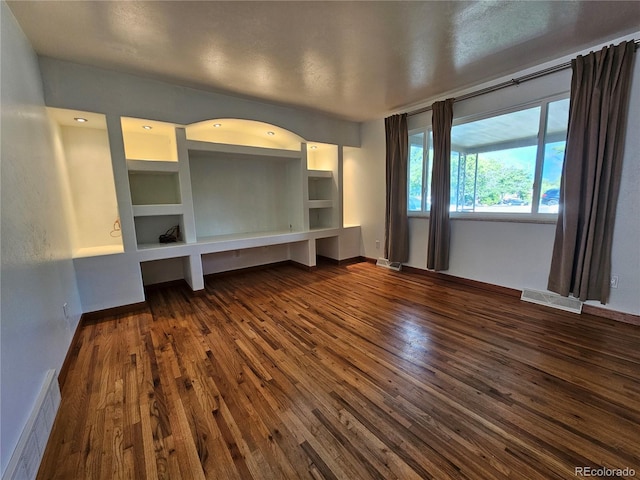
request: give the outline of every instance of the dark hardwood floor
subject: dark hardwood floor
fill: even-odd
[[[345,266],[323,265],[311,273],[287,266],[207,280],[205,296],[193,296],[182,286],[149,291],[147,312],[119,315],[85,325],[79,335],[79,347],[72,352],[60,408],[38,477],[42,479],[329,479],[496,478],[543,479],[575,478],[575,467],[632,468],[640,477],[640,327],[585,315],[575,315],[524,303],[512,297],[364,264]]]

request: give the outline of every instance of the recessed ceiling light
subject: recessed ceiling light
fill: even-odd
[[[276,135],[274,134],[276,133],[272,131],[268,131],[267,134],[267,135],[272,136]]]
[[[311,147],[309,148],[314,150],[318,148],[316,145],[312,145],[313,146],[309,146]]]
[[[153,127],[149,125],[143,125],[142,128],[146,130],[151,130]]]
[[[214,129],[215,128],[218,128],[222,126],[222,124],[220,123],[217,123],[213,124]]]
[[[75,122],[84,123],[89,121],[85,118],[81,117],[74,117]]]

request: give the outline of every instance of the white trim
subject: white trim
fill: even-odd
[[[532,223],[556,223],[557,214],[539,213],[539,203],[542,193],[542,175],[544,171],[544,148],[546,135],[548,104],[569,98],[569,92],[565,90],[561,93],[553,93],[531,101],[521,103],[504,108],[476,113],[462,117],[453,119],[453,127],[524,110],[538,107],[540,108],[536,159],[534,170],[534,175],[532,187],[532,200],[531,211],[527,213],[499,212],[464,212],[450,211],[450,219],[497,221]],[[421,209],[426,207],[426,199],[425,194],[427,189],[424,183],[428,175],[425,169],[428,165],[427,139],[432,126],[428,124],[422,127],[409,130],[409,136],[424,133],[424,139],[423,168],[423,188]],[[429,218],[429,212],[424,210],[416,211],[407,210],[408,217],[416,217]],[[407,164],[407,177],[410,173],[410,162]],[[408,177],[407,190],[408,195],[410,187]],[[408,153],[410,155],[410,143]]]

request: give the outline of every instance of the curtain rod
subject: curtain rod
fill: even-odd
[[[455,98],[455,102],[466,100],[512,86],[516,86],[527,81],[570,68],[571,66],[571,61],[554,66],[500,83],[492,86],[465,94]],[[425,107],[408,112],[406,116],[412,116],[432,110],[431,106]],[[640,46],[640,40],[634,40],[636,51]]]

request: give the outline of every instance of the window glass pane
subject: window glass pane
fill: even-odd
[[[424,172],[424,132],[420,132],[409,136],[409,171],[408,194],[407,202],[409,211],[420,211],[422,208],[422,199]]]
[[[541,213],[558,213],[558,206],[560,182],[564,158],[568,122],[569,104],[569,99],[564,99],[558,101],[549,103],[547,115],[547,125],[545,136],[544,162],[543,164],[539,211]]]
[[[535,171],[538,132],[540,117],[540,107],[527,109],[454,126],[451,133],[452,147],[451,172],[451,211],[470,212],[530,213],[533,183]]]
[[[430,129],[428,132],[428,142],[427,149],[428,153],[427,160],[425,163],[425,186],[424,190],[425,194],[425,210],[429,213],[431,206],[431,180],[433,164],[433,134]]]
[[[461,204],[458,193],[459,192],[458,185],[458,181],[460,170],[459,171],[460,165],[460,153],[452,149],[451,153],[450,162],[450,170],[451,174],[450,185],[450,211],[457,211]]]

